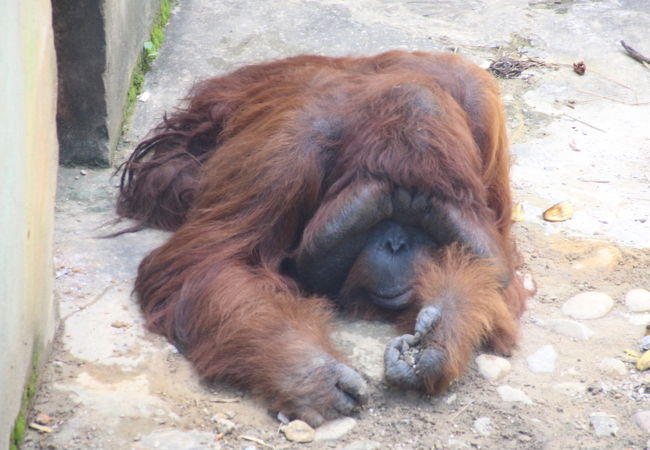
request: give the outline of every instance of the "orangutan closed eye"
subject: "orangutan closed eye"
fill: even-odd
[[[328,339],[329,323],[335,311],[352,316],[395,321],[403,335],[388,343],[385,355],[386,380],[399,386],[437,392],[461,374],[475,348],[485,344],[506,355],[514,348],[525,292],[514,270],[518,259],[510,233],[511,200],[505,121],[497,87],[488,73],[456,55],[393,51],[369,58],[335,58],[304,56],[245,67],[231,74],[201,82],[192,91],[186,106],[167,117],[148,139],[140,144],[123,167],[117,214],[138,221],[128,232],[147,226],[176,231],[167,242],[143,259],[134,287],[150,329],[164,335],[184,352],[202,376],[227,380],[247,387],[270,402],[271,407],[315,425],[351,411],[364,401],[367,389],[364,379],[341,358]]]

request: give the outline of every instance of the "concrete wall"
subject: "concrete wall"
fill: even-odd
[[[0,151],[0,227],[3,237],[0,241],[0,450],[8,446],[10,433],[19,410],[21,398],[30,370],[33,355],[41,356],[54,335],[55,311],[52,295],[52,237],[58,149],[56,129],[56,68],[50,5],[49,0],[31,0],[11,1],[1,0],[0,5],[0,67],[4,68],[0,87],[0,140],[2,147]]]
[[[110,164],[112,154],[118,143],[130,77],[144,42],[148,40],[152,24],[159,12],[161,0],[105,0],[88,2],[53,1],[58,67],[60,76],[58,128],[61,151],[61,163],[106,166]]]

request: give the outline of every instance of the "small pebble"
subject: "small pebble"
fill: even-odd
[[[625,365],[621,360],[613,358],[603,358],[599,363],[598,367],[600,370],[602,372],[609,375],[627,375],[627,369]]]
[[[52,418],[47,414],[43,413],[38,413],[34,421],[42,425],[48,425],[52,422]]]
[[[314,441],[333,440],[337,440],[349,432],[356,426],[357,422],[354,418],[346,417],[327,422],[316,429]]]
[[[593,428],[597,436],[615,436],[618,430],[618,426],[617,422],[614,417],[608,414],[600,412],[590,414],[590,421]]]
[[[537,288],[533,277],[531,273],[526,273],[523,277],[522,282],[524,289],[525,289],[530,292],[535,292]]]
[[[610,296],[601,292],[592,291],[578,294],[572,297],[562,305],[562,312],[566,315],[579,320],[597,319],[602,317],[609,313],[614,303]]]
[[[315,431],[310,425],[305,422],[298,420],[294,420],[288,424],[279,428],[284,433],[286,438],[291,441],[296,442],[302,443],[313,442],[315,435]]]
[[[511,364],[507,359],[489,354],[481,354],[476,359],[479,372],[483,377],[491,381],[496,381],[506,376],[511,370]]]
[[[559,383],[554,385],[553,388],[555,391],[565,395],[572,396],[578,396],[584,394],[586,391],[586,387],[584,384],[577,382],[565,382]]]
[[[518,402],[526,404],[531,405],[533,404],[532,400],[522,391],[520,389],[514,388],[508,385],[502,385],[497,388],[497,392],[498,392],[502,400],[508,402]]]
[[[456,398],[457,400],[457,395],[458,394],[454,393],[450,395],[445,399],[445,403],[449,405],[450,405],[455,402]]]
[[[555,364],[557,357],[557,353],[552,345],[544,345],[534,353],[528,356],[527,359],[528,365],[530,370],[535,373],[551,373],[555,371]]]
[[[446,448],[453,450],[471,448],[468,444],[463,441],[452,436],[450,436],[447,442],[447,446]]]
[[[645,326],[650,323],[650,312],[642,313],[631,313],[627,312],[622,315],[629,321],[629,323],[635,326]]]
[[[236,426],[237,425],[233,422],[227,419],[219,419],[214,423],[216,424],[216,428],[218,433],[222,433],[223,435],[227,435],[231,433],[235,430]]]
[[[478,433],[483,436],[488,436],[492,433],[493,429],[491,419],[487,417],[478,417],[474,422],[473,427],[476,431]]]
[[[582,341],[585,341],[592,337],[595,333],[585,325],[576,321],[568,319],[551,319],[544,322],[542,325],[550,330],[563,336]]]
[[[142,102],[146,102],[150,97],[151,96],[150,92],[146,91],[144,92],[138,96],[138,100]]]
[[[580,260],[573,264],[573,268],[579,270],[587,269],[588,270],[595,270],[610,269],[621,259],[622,253],[618,248],[609,246],[607,247],[602,247],[598,249],[590,255]]]
[[[625,303],[630,312],[643,312],[650,311],[650,291],[643,289],[633,289],[628,291],[625,297]]]
[[[634,422],[643,430],[650,435],[650,410],[644,410],[636,413],[633,417]]]
[[[369,440],[358,440],[360,441],[355,441],[347,445],[343,450],[377,450],[382,448],[382,444],[378,442]]]
[[[639,340],[639,343],[640,351],[643,352],[650,350],[650,335],[645,336]]]
[[[80,169],[80,174],[83,176],[87,175],[87,171],[82,169],[81,171]]]

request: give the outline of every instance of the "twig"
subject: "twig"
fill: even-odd
[[[453,415],[450,419],[451,423],[470,406],[473,404],[474,400],[475,399],[472,399],[464,406]]]
[[[620,42],[621,44],[628,54],[630,56],[640,62],[646,64],[650,64],[650,58],[647,57],[643,55],[633,48],[631,47],[622,40]]]
[[[600,183],[610,183],[610,180],[605,180],[591,179],[579,178],[579,181],[583,182]]]
[[[605,75],[600,72],[590,68],[590,72],[597,75],[602,78],[615,84],[632,91],[636,93],[634,89],[627,85],[623,83],[609,77]]]
[[[641,102],[635,101],[636,102],[631,102],[610,97],[591,92],[582,90],[580,89],[576,89],[577,91],[582,93],[585,94],[590,95],[603,99],[623,104],[634,106],[645,105],[650,104],[650,101],[645,102]]]
[[[571,119],[581,123],[590,127],[601,132],[606,133],[608,133],[606,131],[602,129],[588,123],[584,121],[569,115],[565,113],[563,113],[563,115]]]
[[[239,398],[221,398],[217,397],[212,399],[212,402],[217,403],[235,403],[240,402],[241,399]]]
[[[62,318],[61,321],[63,322],[73,315],[78,313],[86,309],[101,300],[104,295],[112,288],[115,286],[113,285],[109,285],[99,294],[91,301],[88,303],[82,306],[76,310],[71,312]]]
[[[254,442],[262,446],[273,449],[275,448],[272,445],[268,444],[260,439],[259,439],[255,437],[244,435],[240,435],[240,439],[241,439]]]

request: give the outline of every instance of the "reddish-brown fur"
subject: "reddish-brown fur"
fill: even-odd
[[[244,385],[270,401],[272,408],[291,410],[297,396],[318,389],[326,374],[305,372],[304,363],[312,354],[325,353],[340,359],[328,338],[328,324],[333,314],[329,299],[304,295],[295,280],[282,274],[281,262],[312,242],[330,210],[336,212],[338,195],[372,180],[388,191],[397,186],[430,194],[440,203],[456,205],[470,222],[485,229],[513,279],[507,290],[500,287],[494,261],[473,256],[458,244],[431,253],[418,264],[417,302],[395,319],[401,329],[411,333],[419,307],[432,303],[439,305],[444,318],[426,341],[445,350],[446,362],[442,373],[425,380],[427,391],[436,392],[461,374],[475,347],[486,344],[507,355],[515,346],[518,319],[524,307],[524,291],[514,271],[518,261],[510,231],[511,201],[505,120],[496,82],[485,71],[455,55],[399,52],[395,51],[368,58],[328,58],[308,55],[243,68],[229,75],[204,81],[193,88],[187,106],[164,120],[152,137],[140,144],[126,165],[117,213],[138,220],[133,229],[147,225],[175,231],[170,240],[142,260],[135,286],[149,329],[162,334],[181,347],[202,376],[222,378]]]

